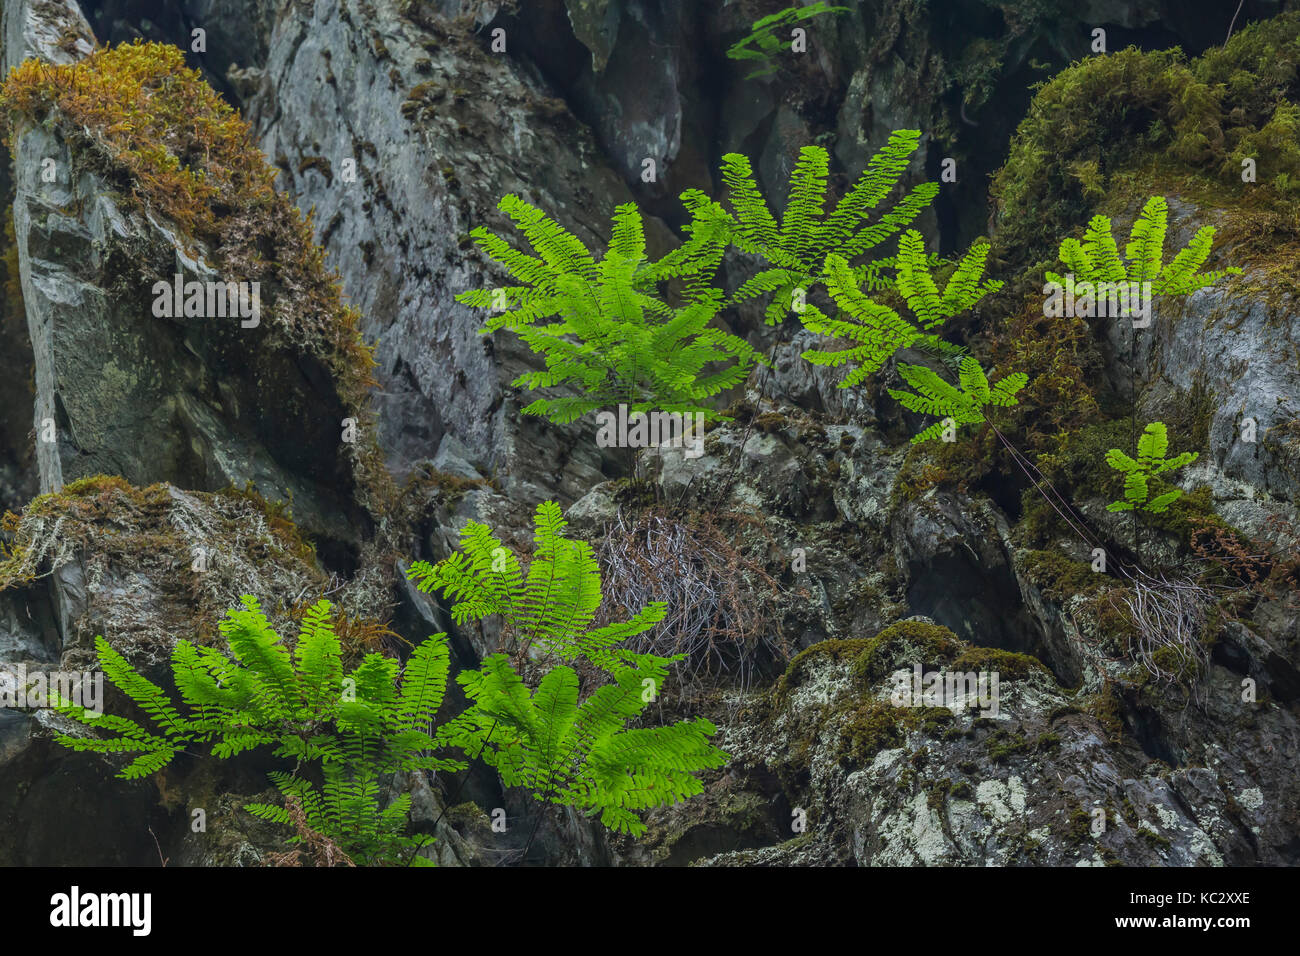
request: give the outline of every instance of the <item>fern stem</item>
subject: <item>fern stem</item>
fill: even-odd
[[[1088,530],[1082,518],[1038,468],[1024,456],[994,424],[986,418],[987,422],[998,437],[1011,453],[1013,459],[1029,479],[1039,493],[1053,508],[1074,532],[1094,547],[1098,546],[1098,541]],[[1030,473],[1029,468],[1033,469],[1047,486],[1051,488],[1059,502],[1054,501],[1035,477]]]
[[[781,343],[779,329],[768,355],[768,364],[764,366],[764,376],[758,400],[753,413],[750,417],[737,450],[733,464],[727,480],[723,486],[718,500],[719,506],[724,504],[734,484],[744,449],[752,430],[754,421],[758,416],[761,410],[762,401],[766,398],[766,391],[777,349]]]

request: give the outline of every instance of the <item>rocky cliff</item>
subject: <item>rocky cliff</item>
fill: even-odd
[[[1300,509],[1300,326],[1292,277],[1300,253],[1298,17],[1253,3],[1228,44],[1218,4],[951,4],[865,2],[813,35],[809,53],[759,80],[724,54],[772,4],[562,0],[522,4],[427,0],[135,3],[13,0],[4,7],[4,63],[84,64],[79,83],[35,70],[8,104],[12,233],[0,331],[7,345],[0,456],[7,550],[0,571],[0,667],[91,670],[95,634],[160,683],[176,639],[222,647],[216,621],[243,593],[260,596],[277,626],[290,627],[310,601],[330,594],[351,648],[398,655],[431,632],[449,631],[458,668],[494,651],[498,633],[452,622],[447,606],[405,580],[410,561],[446,558],[470,519],[527,548],[535,504],[555,499],[604,563],[611,608],[662,598],[705,615],[729,641],[713,664],[691,658],[666,711],[709,715],[731,760],[694,799],[648,814],[645,837],[616,836],[570,810],[545,817],[536,839],[487,825],[494,807],[531,820],[535,808],[486,772],[396,778],[441,864],[500,864],[529,843],[532,863],[594,865],[1292,865],[1300,862]],[[1033,381],[1013,421],[1019,460],[986,428],[938,450],[908,443],[914,422],[879,384],[848,391],[798,357],[813,337],[739,308],[722,321],[774,360],[719,400],[731,420],[710,425],[701,456],[598,448],[588,419],[559,427],[519,411],[532,398],[511,382],[538,361],[513,335],[480,335],[481,319],[455,295],[498,281],[470,230],[509,231],[497,200],[517,193],[598,249],[617,203],[637,202],[656,253],[681,240],[683,189],[717,194],[720,155],[744,151],[770,193],[786,181],[801,145],[827,146],[841,193],[894,128],[922,129],[922,146],[903,184],[937,179],[946,158],[959,172],[917,224],[944,255],[990,238],[991,272],[1007,282],[958,329],[963,346]],[[69,752],[51,739],[71,726],[50,710],[0,708],[0,863],[260,864],[284,849],[281,836],[239,809],[267,789],[268,758],[211,764],[187,757],[143,781],[116,781],[113,759]],[[1213,265],[1243,268],[1229,283],[1162,302],[1144,336],[1103,321],[1046,318],[1038,285],[1060,242],[1102,211],[1126,229],[1149,194],[1169,196],[1174,249],[1205,224],[1220,229]],[[1106,510],[1105,449],[1129,446],[1135,420],[1164,420],[1199,459],[1176,478],[1184,498],[1133,542],[1127,522]],[[897,671],[1000,673],[998,706],[896,708]],[[220,282],[258,282],[259,314],[220,324],[158,309],[157,283]],[[1055,488],[1143,580],[1094,573],[1095,554],[1041,490]],[[1161,656],[1134,605],[1180,620],[1189,654]],[[206,833],[189,827],[194,808],[206,809]],[[1243,182],[1241,159],[1253,157],[1259,178]]]

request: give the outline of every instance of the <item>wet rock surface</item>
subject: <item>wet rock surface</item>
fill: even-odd
[[[276,626],[290,630],[299,605],[325,594],[354,617],[384,623],[405,643],[448,632],[455,668],[470,667],[503,643],[495,624],[456,626],[446,603],[416,591],[405,576],[412,560],[446,558],[468,520],[487,523],[511,549],[531,548],[531,517],[537,501],[556,499],[599,552],[643,517],[705,519],[731,544],[769,655],[749,670],[722,670],[663,712],[712,718],[731,764],[705,776],[700,797],[649,813],[641,841],[609,835],[597,822],[564,811],[540,825],[494,832],[489,812],[532,823],[537,805],[479,768],[463,778],[415,775],[392,782],[412,797],[413,820],[443,865],[1264,865],[1300,864],[1300,613],[1293,586],[1236,588],[1222,603],[1205,599],[1205,665],[1190,680],[1161,680],[1142,669],[1116,613],[1130,583],[1116,575],[1088,578],[1091,555],[1079,542],[1035,540],[1021,493],[1034,490],[1007,470],[968,481],[951,461],[923,457],[882,390],[836,389],[836,376],[799,361],[808,333],[762,328],[756,315],[728,317],[775,365],[729,396],[731,421],[711,425],[699,455],[597,448],[590,420],[561,427],[519,414],[525,394],[508,383],[536,364],[514,336],[480,336],[479,319],[453,296],[497,280],[466,234],[478,224],[509,235],[495,206],[513,192],[544,209],[595,249],[604,245],[614,204],[636,199],[653,215],[649,243],[666,249],[681,221],[675,194],[689,185],[712,191],[718,154],[736,148],[752,155],[764,183],[784,182],[797,146],[818,140],[856,172],[886,132],[904,124],[928,129],[918,180],[961,145],[962,184],[919,224],[945,247],[964,246],[986,226],[979,170],[994,169],[1002,154],[980,152],[959,134],[968,123],[1004,146],[1002,89],[1021,88],[1034,60],[1081,56],[1064,34],[1036,22],[982,22],[978,36],[1010,45],[995,70],[972,46],[957,82],[931,73],[944,43],[871,3],[794,68],[786,86],[741,83],[740,66],[719,58],[759,12],[729,4],[719,15],[696,12],[691,4],[187,1],[141,28],[130,4],[87,4],[87,16],[105,36],[179,39],[194,25],[208,25],[205,72],[229,92],[278,175],[277,187],[313,214],[313,232],[375,345],[375,438],[397,484],[384,496],[362,488],[338,438],[349,413],[329,372],[313,355],[229,328],[155,317],[144,276],[205,278],[212,252],[130,202],[130,189],[89,165],[56,121],[17,130],[12,204],[28,367],[11,360],[8,377],[32,381],[30,436],[7,424],[2,475],[15,513],[0,574],[0,666],[85,671],[99,633],[155,681],[179,638],[218,643],[220,614],[250,592],[263,600]],[[1178,476],[1227,525],[1284,549],[1297,518],[1297,323],[1289,300],[1275,302],[1244,280],[1158,310],[1137,350],[1118,326],[1094,327],[1103,399],[1135,398],[1145,417],[1202,408],[1201,460]],[[215,764],[182,759],[163,773],[130,784],[113,778],[113,759],[70,752],[51,739],[73,728],[51,711],[0,708],[0,863],[264,865],[284,838],[241,811],[266,785],[269,757]],[[4,15],[5,65],[30,57],[72,63],[92,50],[91,27],[71,2],[10,3]],[[1120,37],[1163,31],[1195,50],[1209,42],[1194,21],[1157,5],[1109,4],[1077,15],[1113,25]],[[919,665],[923,674],[975,675],[971,693],[902,707],[893,698]],[[1147,554],[1188,560],[1185,528],[1147,528]],[[1171,202],[1180,229],[1215,220],[1216,209],[1189,200]],[[1087,519],[1120,540],[1099,489],[1078,505]],[[998,673],[996,705],[980,700],[978,675]],[[490,28],[507,29],[510,56],[492,53]],[[189,827],[192,809],[208,811],[208,834]],[[660,178],[641,181],[642,159],[656,158]]]

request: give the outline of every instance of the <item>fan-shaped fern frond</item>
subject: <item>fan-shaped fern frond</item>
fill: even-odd
[[[601,572],[589,544],[564,537],[567,524],[557,504],[547,501],[538,506],[535,518],[534,552],[525,574],[517,557],[484,525],[470,520],[461,534],[460,549],[439,563],[414,562],[406,573],[422,592],[440,591],[453,601],[451,613],[457,624],[498,614],[523,648],[537,647],[567,661],[583,656],[604,669],[619,667],[626,658],[611,647],[617,642],[647,631],[664,618],[664,606],[652,603],[626,622],[591,629],[602,600]]]
[[[1198,230],[1186,247],[1178,252],[1170,262],[1164,262],[1164,246],[1168,229],[1168,204],[1162,196],[1151,196],[1132,225],[1122,261],[1119,255],[1111,219],[1103,215],[1093,216],[1082,241],[1072,238],[1063,239],[1058,256],[1075,282],[1104,283],[1150,283],[1150,295],[1183,294],[1214,286],[1226,275],[1239,274],[1242,269],[1235,267],[1201,273],[1197,271],[1209,257],[1215,233],[1214,227],[1207,226]],[[1045,275],[1048,282],[1064,287],[1068,281],[1060,274],[1049,270]]]
[[[469,752],[481,752],[486,763],[498,769],[505,785],[530,788],[538,799],[599,814],[605,826],[638,835],[646,829],[636,811],[677,802],[702,791],[696,771],[724,765],[728,757],[707,741],[717,729],[705,719],[683,721],[671,726],[628,730],[625,723],[639,716],[654,698],[663,676],[656,671],[626,665],[613,670],[613,683],[601,686],[580,703],[577,672],[562,664],[549,671],[531,694],[504,654],[486,657],[481,668],[457,676],[475,706],[444,728],[444,740]]]
[[[643,219],[634,204],[621,204],[615,210],[608,249],[598,261],[575,236],[518,197],[506,196],[500,203],[541,257],[529,257],[481,227],[470,232],[482,249],[526,285],[495,289],[479,289],[460,293],[456,300],[477,308],[502,310],[485,318],[483,333],[509,328],[545,360],[545,370],[524,372],[511,384],[530,389],[573,387],[582,394],[538,399],[524,407],[524,414],[543,415],[562,425],[594,410],[625,403],[634,411],[675,408],[712,418],[718,413],[701,403],[726,388],[743,382],[760,357],[744,340],[710,326],[722,307],[722,293],[710,285],[725,251],[730,228],[724,212],[700,194],[690,197],[694,220],[686,243],[656,262],[646,256]],[[657,287],[671,280],[683,283],[685,303],[673,306]]]
[[[836,254],[827,255],[824,274],[827,290],[840,311],[836,318],[829,318],[812,308],[804,318],[804,327],[821,335],[849,340],[855,344],[843,350],[805,350],[803,357],[814,364],[836,367],[850,362],[856,366],[838,383],[840,388],[856,385],[881,368],[898,351],[915,346],[946,353],[960,353],[959,349],[930,332],[1002,286],[1001,281],[981,279],[989,246],[983,243],[972,246],[953,272],[941,293],[933,276],[931,258],[926,254],[921,233],[910,230],[901,237],[896,262],[896,289],[902,294],[915,321],[877,303],[858,288],[857,277],[844,258]]]
[[[752,79],[769,75],[778,69],[776,57],[788,40],[777,37],[777,31],[787,34],[788,29],[795,24],[824,14],[849,12],[847,7],[828,7],[823,0],[805,6],[793,6],[764,17],[753,23],[749,34],[728,48],[727,55],[729,59],[758,61],[758,66],[745,79]]]
[[[435,635],[414,649],[399,682],[399,662],[373,653],[345,674],[329,601],[319,601],[304,613],[293,654],[283,646],[255,599],[244,595],[241,608],[231,609],[219,628],[228,641],[231,655],[179,640],[172,656],[173,679],[191,714],[185,716],[163,690],[142,676],[100,636],[95,641],[103,672],[160,727],[156,734],[124,717],[94,714],[66,701],[58,701],[60,712],[91,729],[92,736],[57,735],[58,742],[74,750],[112,754],[137,754],[117,775],[130,780],[156,773],[191,744],[210,743],[212,756],[225,759],[262,746],[271,746],[275,755],[320,763],[324,787],[318,790],[304,778],[276,772],[270,776],[282,793],[300,799],[309,824],[362,862],[404,863],[416,846],[404,833],[409,802],[400,797],[385,806],[379,801],[379,778],[401,770],[458,770],[464,762],[435,756],[431,725],[443,699],[450,661],[444,634]],[[291,816],[282,808],[255,802],[248,811],[273,822],[288,824]]]
[[[891,134],[887,143],[874,155],[860,177],[830,213],[825,212],[826,190],[829,174],[829,154],[820,146],[803,146],[793,169],[785,210],[779,225],[756,181],[749,159],[740,153],[724,154],[721,171],[732,218],[731,241],[738,249],[763,258],[770,267],[739,287],[727,304],[733,304],[764,295],[772,295],[765,316],[770,325],[781,321],[796,304],[796,297],[801,291],[805,298],[822,278],[826,257],[833,252],[848,262],[871,251],[909,225],[937,195],[937,183],[920,183],[873,223],[867,223],[871,215],[899,181],[919,143],[920,131],[902,129]],[[859,266],[859,282],[866,280],[867,267]],[[879,281],[879,265],[871,273],[873,281]]]
[[[1182,495],[1181,489],[1174,489],[1150,499],[1150,479],[1154,476],[1182,467],[1196,460],[1199,453],[1185,452],[1171,458],[1166,457],[1169,445],[1166,424],[1156,421],[1147,424],[1137,443],[1137,460],[1133,459],[1118,449],[1107,450],[1105,457],[1106,464],[1124,476],[1124,498],[1108,504],[1108,511],[1115,512],[1139,510],[1155,513],[1163,512]]]
[[[959,367],[959,388],[947,382],[934,371],[923,366],[900,364],[898,370],[903,379],[917,391],[913,392],[891,389],[888,393],[907,409],[922,414],[940,417],[946,420],[931,425],[913,437],[912,443],[920,443],[940,436],[950,426],[981,423],[987,419],[985,410],[989,405],[1008,406],[1017,404],[1016,395],[1028,382],[1025,373],[1010,374],[990,386],[984,371],[974,358],[967,356],[961,360]]]

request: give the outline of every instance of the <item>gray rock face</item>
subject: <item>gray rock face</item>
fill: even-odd
[[[226,71],[287,191],[315,211],[315,230],[378,345],[380,436],[393,471],[438,486],[412,505],[414,554],[369,565],[366,576],[331,580],[246,499],[203,492],[252,480],[270,497],[293,497],[295,518],[320,539],[373,545],[337,447],[338,400],[323,369],[290,350],[253,347],[246,333],[153,316],[148,276],[209,277],[206,258],[127,204],[50,123],[20,131],[14,220],[35,370],[38,463],[46,491],[99,471],[166,485],[142,493],[95,486],[25,527],[27,554],[0,592],[0,663],[86,669],[97,633],[159,680],[178,636],[214,639],[210,625],[245,592],[267,598],[281,627],[294,600],[335,588],[342,607],[387,616],[408,640],[448,631],[457,668],[500,648],[499,624],[456,628],[445,606],[404,581],[405,558],[445,558],[468,520],[484,521],[511,547],[529,551],[533,503],[558,497],[579,535],[601,547],[619,516],[651,501],[715,519],[775,590],[763,627],[782,637],[788,656],[747,686],[721,680],[701,706],[723,727],[717,742],[734,757],[699,798],[648,814],[649,838],[633,844],[572,813],[549,813],[533,845],[535,857],[556,864],[935,865],[1297,865],[1300,617],[1289,594],[1252,597],[1249,612],[1222,623],[1193,700],[1150,680],[1086,612],[1086,595],[1054,593],[1036,580],[1013,518],[982,493],[945,484],[917,493],[902,482],[908,449],[861,389],[835,390],[835,375],[798,360],[806,334],[777,346],[775,372],[750,384],[735,422],[711,430],[697,459],[672,449],[638,456],[639,482],[605,480],[623,469],[622,453],[597,449],[588,425],[560,429],[521,416],[511,379],[538,362],[510,336],[478,336],[479,317],[453,300],[458,291],[499,281],[465,236],[480,223],[514,237],[494,206],[504,192],[524,195],[599,249],[616,202],[673,198],[637,184],[642,157],[661,157],[674,185],[707,185],[718,150],[748,151],[769,187],[784,182],[794,150],[835,117],[828,143],[847,169],[858,169],[889,127],[917,124],[910,84],[935,50],[868,51],[851,38],[828,39],[793,67],[790,96],[772,82],[722,90],[720,117],[702,118],[701,50],[740,35],[747,5],[726,7],[715,22],[672,0],[554,4],[546,34],[506,38],[516,56],[490,53],[490,32],[466,32],[443,18],[456,15],[482,28],[506,19],[510,5],[395,2],[250,5],[244,0],[188,0],[184,21],[210,29],[211,70]],[[52,743],[58,717],[0,708],[0,779],[25,782],[0,791],[0,863],[155,863],[158,850],[180,864],[256,865],[279,845],[274,834],[243,830],[240,806],[264,789],[266,764],[198,765],[130,786],[111,779],[115,761],[73,754]],[[1140,410],[1160,416],[1200,388],[1213,394],[1206,451],[1183,485],[1210,484],[1222,515],[1250,532],[1295,512],[1296,322],[1229,288],[1160,312],[1141,355]],[[481,771],[453,790],[419,775],[393,782],[412,797],[415,824],[437,830],[442,864],[513,862],[538,805]],[[90,51],[89,33],[73,3],[25,2],[5,8],[6,57],[67,62]],[[918,664],[944,671],[999,670],[998,710],[895,706],[888,672]],[[952,636],[882,648],[870,639],[906,619]],[[1086,14],[1137,28],[1150,21],[1140,4],[1106,4]],[[562,84],[540,51],[553,36],[563,56],[580,53]],[[1123,393],[1127,342],[1111,340],[1110,391]],[[186,826],[190,807],[209,809],[211,839],[197,839]],[[506,839],[492,833],[482,810],[501,806],[513,823]],[[874,7],[844,20],[856,31],[890,20]],[[1009,54],[1009,70],[1032,56],[1027,40]],[[1256,444],[1240,440],[1244,417],[1256,419]],[[38,175],[46,157],[60,173],[53,183]],[[195,571],[196,546],[214,563]],[[766,351],[777,333],[753,332]]]
[[[890,536],[896,561],[906,580],[906,602],[912,613],[924,615],[972,643],[1036,655],[1055,670],[1066,683],[1075,684],[1080,676],[1079,664],[1071,654],[1052,653],[1050,636],[1024,603],[1021,582],[1016,573],[1007,519],[990,501],[970,499],[956,493],[931,491],[919,500],[904,503],[894,512]]]
[[[90,53],[95,48],[95,38],[76,0],[18,0],[5,6],[3,15],[4,65],[6,72],[25,59],[35,57],[52,63],[63,64],[73,62]]]
[[[42,491],[56,490],[74,479],[102,473],[122,476],[139,486],[161,480],[204,491],[252,482],[269,497],[294,500],[298,521],[330,539],[354,544],[367,519],[354,498],[351,466],[340,437],[347,412],[320,362],[268,339],[268,325],[247,327],[244,318],[163,318],[156,315],[154,281],[237,281],[209,265],[204,251],[191,249],[169,227],[131,209],[83,156],[75,155],[56,124],[21,129],[16,137],[14,220],[24,301],[35,362],[35,435]],[[31,47],[63,21],[55,17],[54,26],[29,27],[26,52],[49,52]],[[79,42],[55,48],[60,62],[83,50]],[[32,16],[36,24],[57,4],[36,4]]]
[[[1094,716],[1072,705],[1070,696],[1043,672],[1000,681],[997,714],[990,716],[974,704],[918,710],[891,703],[892,683],[862,685],[847,661],[830,652],[808,658],[788,695],[744,708],[748,718],[725,726],[720,743],[735,758],[725,778],[713,781],[707,819],[755,847],[705,857],[703,865],[1054,865],[1058,866],[1292,864],[1296,854],[1290,826],[1265,804],[1264,793],[1290,807],[1296,791],[1276,776],[1284,763],[1262,767],[1242,754],[1238,744],[1293,752],[1297,719],[1288,707],[1276,703],[1241,705],[1235,676],[1220,669],[1211,679],[1210,699],[1220,703],[1178,727],[1163,726],[1169,738],[1119,738]],[[705,824],[676,809],[656,819],[672,846],[699,845]],[[728,822],[722,807],[768,808],[791,807],[779,837],[751,814]],[[1151,752],[1185,734],[1198,743],[1191,751],[1171,750],[1158,757]],[[806,827],[791,833],[791,814],[802,812]],[[864,738],[873,742],[862,751],[854,750]]]
[[[1300,491],[1300,364],[1295,361],[1300,337],[1294,302],[1269,302],[1263,294],[1269,279],[1251,262],[1239,263],[1232,248],[1219,248],[1207,269],[1242,264],[1246,274],[1184,297],[1157,299],[1149,328],[1134,330],[1126,320],[1101,320],[1108,388],[1126,401],[1136,388],[1140,421],[1185,418],[1187,410],[1200,403],[1209,426],[1199,460],[1176,476],[1186,490],[1205,483],[1212,490],[1217,510],[1230,522],[1255,537],[1271,538],[1270,520],[1284,519],[1295,524],[1300,516],[1295,504]],[[1219,217],[1213,209],[1202,209],[1172,197],[1165,257],[1182,248],[1200,226],[1215,224]],[[1199,435],[1171,433],[1171,454],[1202,440]],[[1117,218],[1116,232],[1129,229],[1131,222]]]
[[[488,474],[497,469],[508,483],[535,498],[558,491],[571,500],[600,478],[601,456],[587,435],[523,419],[507,383],[537,361],[510,336],[480,336],[481,317],[453,300],[456,293],[501,281],[465,236],[479,224],[513,238],[513,228],[494,208],[501,195],[518,193],[543,208],[597,249],[605,239],[612,207],[630,196],[603,164],[585,130],[512,59],[482,51],[479,38],[454,35],[433,19],[423,25],[400,14],[394,2],[357,6],[334,2],[283,8],[273,31],[263,85],[247,109],[267,154],[283,167],[282,181],[303,208],[314,207],[318,237],[342,276],[344,288],[366,317],[365,335],[377,341],[381,441],[399,478],[418,460],[433,459],[446,432],[471,451],[471,464]],[[529,475],[505,464],[523,460],[543,465]],[[344,178],[344,162],[355,163],[355,182]]]
[[[1184,398],[1196,387],[1210,390],[1213,411],[1209,422],[1209,455],[1187,479],[1195,481],[1202,471],[1212,477],[1217,497],[1237,500],[1228,511],[1252,532],[1258,533],[1269,513],[1293,512],[1300,486],[1300,365],[1293,359],[1300,342],[1300,326],[1289,303],[1276,310],[1263,301],[1244,298],[1227,288],[1194,293],[1179,316],[1165,311],[1157,335],[1160,378]]]
[[[259,347],[260,332],[241,328],[241,318],[181,320],[155,317],[149,275],[224,280],[209,267],[185,253],[166,229],[126,209],[102,179],[80,167],[57,132],[34,127],[18,137],[15,224],[28,322],[36,361],[35,429],[42,490],[54,490],[73,480],[95,474],[121,475],[136,485],[163,480],[206,491],[252,482],[271,497],[294,499],[304,525],[344,542],[357,536],[348,521],[360,513],[336,488],[347,489],[345,456],[287,443],[304,430],[338,432],[346,413],[336,397],[312,384],[322,373],[280,349]],[[53,159],[62,181],[45,183],[40,173],[45,159]],[[330,409],[337,414],[306,417],[307,408]],[[133,261],[136,273],[123,272],[123,261]],[[253,360],[240,368],[240,351]]]

